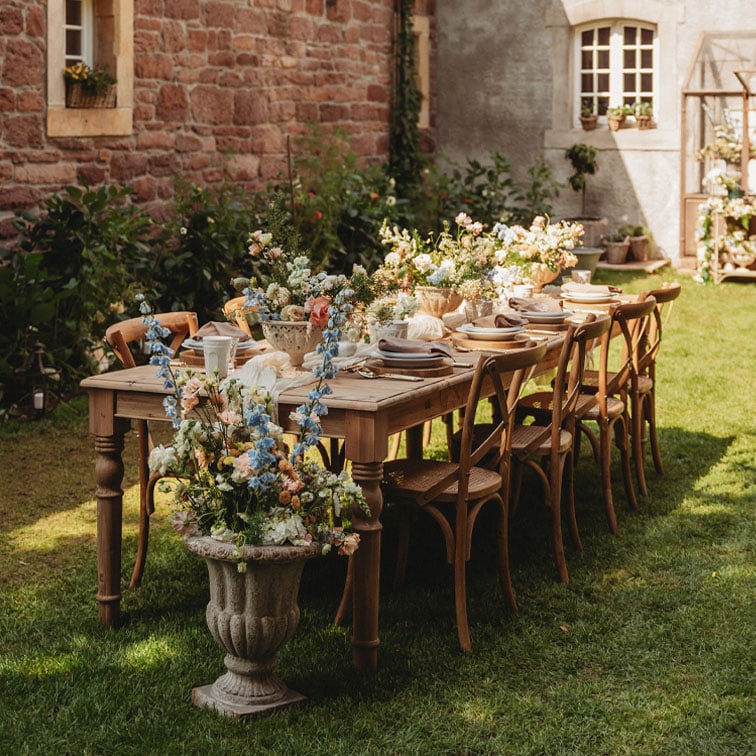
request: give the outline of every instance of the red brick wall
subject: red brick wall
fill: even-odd
[[[204,185],[221,178],[225,153],[232,153],[233,179],[257,188],[283,171],[287,136],[304,132],[308,121],[341,128],[351,135],[352,149],[369,159],[386,159],[392,60],[393,0],[135,0],[134,47],[134,129],[131,137],[47,138],[45,127],[45,98],[46,0],[3,0],[0,9],[0,236],[8,235],[13,210],[38,207],[40,201],[72,182],[128,184],[135,189],[137,201],[151,207],[171,197],[174,176],[178,173]]]

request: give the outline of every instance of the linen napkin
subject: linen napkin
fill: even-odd
[[[518,326],[524,326],[527,320],[515,313],[499,313],[494,315],[490,315],[475,319],[472,323],[473,326],[481,328],[510,328]]]
[[[241,342],[248,341],[250,337],[246,332],[229,322],[221,322],[211,321],[199,328],[192,338],[197,341],[201,341],[206,336],[227,336],[238,339]]]
[[[401,353],[407,353],[438,354],[439,356],[452,357],[452,350],[451,346],[448,342],[440,341],[425,341],[414,339],[402,339],[390,337],[385,337],[378,340],[377,346],[381,351]]]
[[[561,309],[561,303],[551,298],[545,299],[539,299],[519,298],[513,297],[508,300],[509,307],[518,312],[554,312]]]

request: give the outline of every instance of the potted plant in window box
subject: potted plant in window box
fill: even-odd
[[[66,108],[107,108],[114,107],[116,103],[116,79],[102,66],[91,67],[81,61],[63,69],[66,86]]]
[[[613,265],[620,265],[626,263],[630,242],[629,237],[621,232],[617,232],[608,236],[604,241],[606,262]]]
[[[621,106],[615,106],[607,108],[607,119],[609,127],[611,131],[617,131],[624,125],[628,112],[628,107],[623,105]]]
[[[651,103],[647,102],[638,102],[635,106],[635,111],[634,111],[636,122],[638,129],[642,130],[651,129],[653,118],[653,111]]]
[[[590,100],[583,100],[581,104],[580,120],[582,127],[585,131],[590,131],[596,128],[598,120],[598,114],[594,111],[593,104]]]
[[[642,262],[648,260],[651,252],[653,238],[649,229],[642,225],[627,225],[622,227],[618,230],[618,234],[629,237],[630,245],[629,256],[633,260]]]

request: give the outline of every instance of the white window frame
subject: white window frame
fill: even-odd
[[[91,66],[93,62],[94,28],[93,0],[73,0],[81,5],[81,25],[76,25],[68,23],[67,15],[65,12],[65,1],[64,4],[64,15],[65,19],[64,26],[65,64],[67,66],[74,64],[80,60]],[[68,31],[78,31],[81,35],[81,52],[77,53],[69,52],[67,45]]]
[[[659,37],[656,25],[629,19],[604,19],[579,26],[574,29],[573,44],[574,97],[573,104],[573,126],[577,128],[584,94],[582,90],[582,38],[584,32],[609,27],[609,85],[608,90],[600,90],[592,93],[595,102],[598,97],[608,96],[608,107],[614,107],[626,104],[633,104],[639,98],[637,90],[633,90],[630,94],[624,89],[624,76],[627,71],[651,73],[652,79],[652,87],[649,93],[641,92],[639,97],[653,105],[658,101],[659,64]],[[634,47],[639,53],[642,47],[640,40],[641,30],[650,30],[654,36],[650,48],[652,52],[652,65],[650,69],[641,67],[639,57],[636,55],[636,67],[627,70],[624,65],[624,31],[628,26],[638,29],[638,39]],[[600,121],[604,121],[604,113],[600,111]]]

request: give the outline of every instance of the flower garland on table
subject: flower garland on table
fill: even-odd
[[[177,507],[173,526],[183,534],[198,533],[235,544],[240,572],[245,566],[240,554],[246,543],[269,545],[288,543],[296,545],[317,541],[325,554],[335,545],[341,554],[352,554],[359,545],[359,535],[349,531],[349,519],[356,506],[369,513],[362,491],[345,470],[336,475],[308,457],[322,436],[321,418],[328,412],[323,400],[331,391],[328,381],[338,370],[331,360],[337,355],[340,330],[349,311],[351,291],[345,287],[332,302],[322,344],[317,348],[322,361],[313,371],[317,381],[307,400],[291,414],[300,429],[291,451],[285,446],[283,429],[272,421],[273,404],[268,386],[247,385],[232,376],[220,381],[217,372],[204,377],[189,370],[175,374],[170,365],[171,351],[162,341],[168,334],[152,314],[149,304],[140,295],[140,310],[147,328],[147,339],[151,354],[150,361],[173,393],[165,398],[164,407],[176,430],[171,447],[157,446],[150,454],[150,471],[179,477],[172,490]]]
[[[751,219],[756,215],[756,206],[754,198],[740,197],[710,196],[699,208],[696,235],[697,242],[698,280],[704,282],[712,281],[712,271],[716,252],[716,240],[714,230],[714,216],[721,216],[725,225],[725,232],[721,242],[720,252],[732,250],[755,241],[749,235]]]

